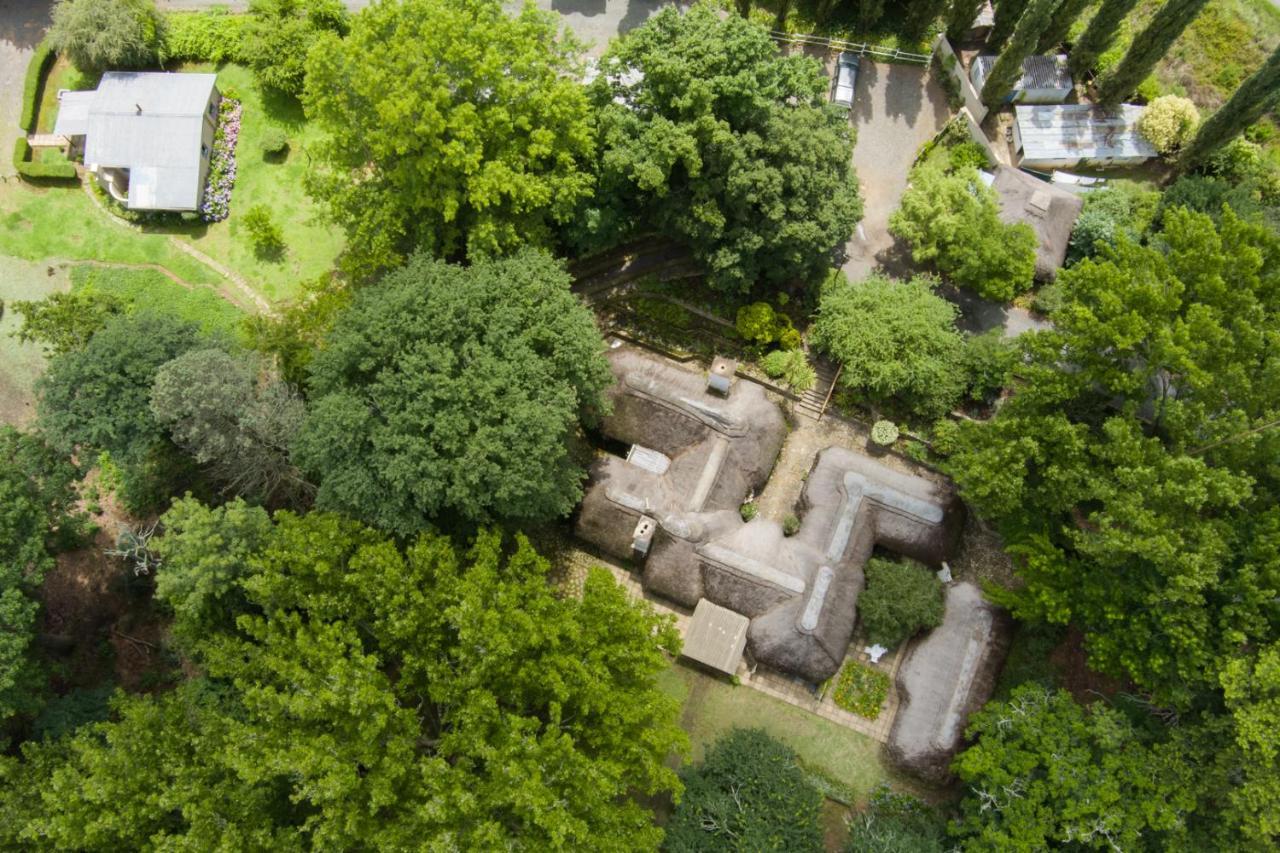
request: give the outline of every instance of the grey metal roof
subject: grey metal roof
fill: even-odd
[[[742,657],[747,638],[748,618],[727,608],[715,604],[704,598],[698,601],[684,640],[682,655],[730,675],[735,674]]]
[[[130,169],[130,208],[195,209],[200,199],[201,145],[204,116],[216,80],[215,74],[139,72],[107,72],[102,78],[88,112],[84,161],[89,165]]]
[[[1074,85],[1069,71],[1067,55],[1050,56],[1034,55],[1025,58],[1022,65],[1022,75],[1014,86],[1014,91],[1031,90],[1070,90]],[[998,58],[992,55],[982,55],[974,60],[975,69],[974,74],[975,85],[980,87]]]
[[[1077,160],[1084,159],[1142,159],[1156,156],[1156,151],[1138,131],[1137,122],[1145,107],[1137,105],[1124,104],[1112,109],[1091,105],[1021,105],[1014,107],[1024,158],[1029,161]]]
[[[61,91],[59,95],[58,111],[53,132],[57,135],[68,137],[86,134],[90,108],[96,96],[95,91]]]

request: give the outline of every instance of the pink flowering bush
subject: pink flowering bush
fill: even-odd
[[[224,96],[222,103],[210,158],[210,164],[203,202],[200,211],[201,218],[208,223],[226,219],[229,214],[229,204],[236,175],[235,149],[240,130],[242,107],[239,101]]]

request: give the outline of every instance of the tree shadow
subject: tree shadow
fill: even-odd
[[[11,44],[21,49],[32,49],[40,42],[45,31],[51,23],[51,11],[54,0],[0,0],[0,42]]]
[[[264,112],[272,121],[293,131],[297,131],[303,127],[306,121],[306,117],[301,102],[294,96],[271,87],[260,87],[261,100]]]

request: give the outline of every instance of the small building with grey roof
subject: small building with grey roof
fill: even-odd
[[[1086,104],[1059,104],[1055,105],[1016,105],[1013,132],[1014,165],[1023,168],[1047,170],[1082,166],[1100,168],[1142,165],[1158,154],[1138,130],[1138,120],[1145,108],[1137,105],[1125,104],[1112,108]]]
[[[1033,55],[1025,58],[1022,64],[1022,74],[1004,99],[1005,103],[1040,104],[1063,104],[1072,93],[1073,83],[1069,70],[1067,55]],[[982,55],[974,58],[970,71],[970,80],[980,93],[997,59],[994,55]]]
[[[134,210],[198,211],[202,203],[221,99],[214,74],[112,71],[104,74],[96,90],[62,92],[54,133],[68,139],[74,148],[82,149],[85,166],[114,198]]]

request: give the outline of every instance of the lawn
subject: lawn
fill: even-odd
[[[0,423],[21,426],[27,423],[35,414],[33,386],[36,378],[44,371],[45,361],[40,347],[32,343],[20,343],[14,335],[21,324],[21,317],[12,307],[12,302],[37,300],[70,287],[65,270],[0,254],[0,322]]]
[[[707,746],[734,727],[762,728],[794,749],[809,770],[825,777],[853,795],[859,805],[863,805],[877,786],[885,782],[918,793],[918,788],[898,775],[884,758],[881,745],[874,740],[748,687],[732,685],[677,663],[661,676],[660,685],[664,692],[680,701],[683,707],[682,724],[690,736],[693,761],[700,761]]]
[[[205,332],[233,336],[244,314],[240,310],[218,295],[214,288],[206,286],[181,287],[159,271],[147,269],[107,268],[82,264],[72,269],[71,276],[72,290],[80,290],[89,288],[116,296],[136,309],[151,310],[170,314],[197,325]]]

